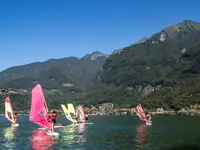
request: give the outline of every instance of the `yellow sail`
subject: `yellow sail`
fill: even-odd
[[[61,106],[67,119],[73,123],[73,118],[75,114],[75,110],[74,109],[73,104],[68,104],[68,109],[64,106],[66,105],[61,104]]]
[[[70,114],[73,119],[75,115],[75,110],[73,104],[70,104],[69,102],[68,107],[68,111]]]

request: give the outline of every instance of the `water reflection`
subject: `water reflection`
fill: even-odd
[[[33,130],[32,135],[31,141],[32,145],[32,149],[33,148],[36,150],[46,150],[50,149],[50,147],[54,144],[55,140],[54,142],[54,136],[49,136],[48,133],[47,135],[45,130],[40,130],[36,129],[38,130]]]
[[[15,138],[15,135],[16,127],[11,127],[13,126],[9,127],[5,127],[3,130],[5,140],[6,139],[11,140]]]
[[[140,149],[144,148],[144,147],[146,144],[147,140],[148,126],[145,124],[139,124],[136,129],[137,130],[136,139],[135,137],[136,147]]]
[[[15,132],[16,134],[16,129],[18,128],[14,127],[10,126],[12,127],[7,127],[3,128],[3,134],[5,142],[4,145],[6,149],[13,149],[15,147],[16,143],[15,139],[16,137]]]
[[[81,124],[79,125],[71,125],[64,128],[60,129],[60,131],[62,134],[62,142],[64,143],[68,143],[68,146],[71,148],[76,148],[77,150],[77,148],[82,146],[87,140],[87,136],[88,128],[85,124]]]
[[[78,133],[87,133],[88,131],[88,126],[85,124],[81,124],[77,126],[78,128]]]
[[[87,141],[87,137],[86,134],[88,131],[88,126],[87,128],[86,124],[80,124],[78,127],[78,132],[76,140],[77,143],[85,143]]]
[[[70,144],[74,144],[75,142],[75,126],[68,126],[64,128],[63,128],[59,131],[61,131],[62,134],[63,132],[62,137],[62,141],[64,141],[66,143]]]

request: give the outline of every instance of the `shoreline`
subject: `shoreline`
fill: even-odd
[[[159,112],[155,112],[154,111],[152,112],[147,113],[153,116],[162,116],[166,115],[173,116],[200,116],[200,110],[195,110],[197,111],[191,110],[187,110],[189,111],[171,111]],[[108,114],[103,114],[105,113],[99,114],[94,114],[96,113],[89,114],[87,115],[95,116],[99,115],[102,116],[100,115],[104,116],[102,115],[107,116],[114,116],[112,115],[117,116],[123,116],[121,115],[128,116],[134,116],[138,115],[136,113],[132,114],[131,114],[127,112],[117,112],[116,114],[114,113],[109,112]]]
[[[94,109],[96,110],[87,108],[85,110],[85,114],[89,115],[90,116],[119,116],[123,115],[136,116],[136,112],[135,108],[131,108],[117,109],[104,110]],[[186,110],[182,109],[184,110],[172,111],[154,111],[147,111],[149,112],[145,114],[149,114],[154,116],[155,115],[169,115],[174,116],[172,115],[185,116],[200,116],[200,110],[192,109]],[[29,113],[25,111],[24,112],[22,111],[19,112],[15,111],[17,112],[19,116],[25,116],[29,115]],[[58,110],[58,115],[60,115],[64,116],[63,112],[62,110]],[[4,116],[6,114],[2,114],[1,112],[0,116]]]

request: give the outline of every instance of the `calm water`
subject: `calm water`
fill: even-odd
[[[89,121],[95,123],[91,125],[68,126],[63,128],[56,129],[56,131],[60,133],[60,137],[53,137],[46,134],[45,131],[36,129],[39,127],[28,121],[28,116],[20,116],[18,121],[20,125],[19,127],[10,127],[10,123],[2,116],[0,116],[0,149],[7,149],[24,150],[28,149],[43,150],[64,150],[68,149],[75,150],[114,150],[118,149],[123,150],[135,150],[139,149],[156,150],[168,149],[177,150],[192,149],[190,150],[200,149],[200,117],[166,116],[152,116],[153,126],[147,126],[140,121],[134,116],[89,116]],[[64,116],[59,116],[57,121],[65,125],[69,124]]]

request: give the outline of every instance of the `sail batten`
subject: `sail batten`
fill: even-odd
[[[30,112],[29,121],[30,121],[36,124],[44,127],[48,129],[49,129],[51,128],[51,124],[48,119],[48,109],[44,96],[42,88],[40,84],[38,84],[32,89],[32,93],[31,108]]]

